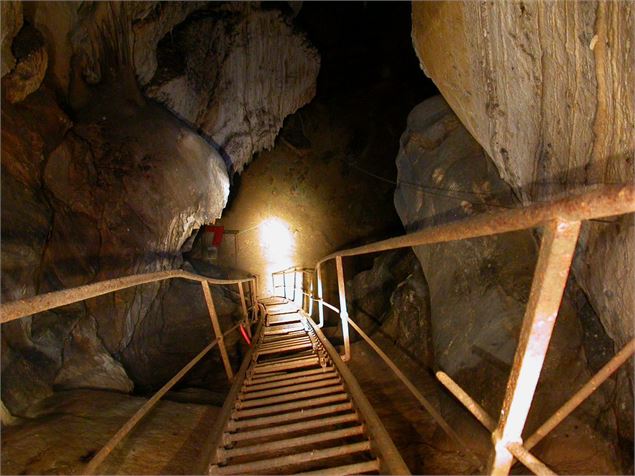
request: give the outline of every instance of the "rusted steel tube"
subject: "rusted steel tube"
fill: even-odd
[[[233,373],[224,342],[224,338],[219,324],[217,315],[210,288],[208,282],[201,282],[202,289],[213,329],[217,339],[221,356],[226,372],[229,381],[231,382],[233,378]]]
[[[342,336],[344,344],[344,354],[342,358],[345,362],[350,360],[351,353],[350,348],[350,342],[348,316],[346,300],[344,275],[342,258],[339,255],[336,259],[336,265],[338,288],[340,307],[340,314],[342,329]]]
[[[234,404],[241,388],[253,356],[254,349],[258,346],[259,341],[262,337],[264,326],[264,316],[259,322],[254,338],[253,345],[248,351],[244,359],[222,407],[212,427],[207,440],[202,446],[195,474],[209,474],[209,466],[216,463],[216,449],[219,445],[225,426],[231,415],[234,408]]]
[[[96,470],[114,449],[128,434],[139,422],[178,381],[192,368],[213,348],[218,344],[218,340],[216,339],[209,344],[173,377],[145,403],[141,406],[129,420],[119,429],[93,458],[89,462],[84,469],[83,474],[93,475]],[[236,325],[224,334],[227,335],[237,329],[240,325]]]
[[[336,257],[352,256],[408,247],[472,238],[515,231],[540,226],[545,223],[557,219],[565,221],[578,221],[613,216],[635,212],[635,185],[624,185],[622,186],[605,186],[598,190],[576,195],[552,202],[537,204],[522,208],[487,213],[443,225],[423,229],[416,232],[333,253],[320,260],[316,266]]]
[[[541,461],[530,453],[521,443],[509,443],[506,448],[520,461],[535,474],[539,476],[554,476],[557,474]]]
[[[438,370],[435,375],[440,382],[469,410],[472,414],[488,431],[492,432],[496,426],[496,421],[474,400],[452,379],[444,372]]]
[[[528,451],[537,444],[550,432],[571,413],[608,378],[635,353],[635,339],[633,339],[619,352],[579,390],[527,439],[524,445]]]
[[[319,322],[318,327],[321,328],[324,326],[324,309],[323,294],[322,279],[319,263],[316,267],[317,283],[317,288],[318,298],[317,300],[318,304]]]
[[[489,472],[495,476],[507,476],[514,458],[506,446],[520,440],[542,368],[563,295],[580,228],[580,222],[568,222],[556,220],[545,227],[528,302],[521,328],[520,335],[497,426],[492,435],[495,451],[490,461]]]
[[[475,417],[490,433],[496,429],[496,421],[475,401],[452,379],[445,372],[439,371],[435,374],[439,380]],[[536,474],[541,475],[552,475],[553,473],[547,466],[529,452],[527,448],[518,443],[508,443],[507,448],[511,453]]]
[[[348,367],[341,359],[337,351],[323,334],[320,329],[310,318],[306,321],[313,327],[314,331],[330,358],[333,364],[337,369],[342,379],[345,383],[347,391],[352,398],[356,408],[361,415],[366,426],[369,432],[372,436],[382,463],[382,474],[411,474],[400,454],[358,383],[354,376]]]
[[[181,270],[170,270],[136,275],[102,281],[73,288],[47,293],[2,304],[0,308],[0,324],[34,314],[70,304],[139,285],[162,281],[177,278],[213,284],[235,284],[248,281],[252,278],[225,280],[214,279]]]
[[[395,374],[433,418],[436,422],[461,448],[465,448],[466,453],[479,468],[484,465],[462,440],[459,436],[450,426],[440,414],[398,367],[368,335],[351,319],[347,318],[349,323],[355,330],[379,356]]]

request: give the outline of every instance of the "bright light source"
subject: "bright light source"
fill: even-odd
[[[267,281],[269,281],[271,272],[279,271],[293,265],[294,247],[295,243],[292,233],[288,224],[279,218],[269,218],[260,224],[259,229],[261,246],[263,255],[267,264]]]

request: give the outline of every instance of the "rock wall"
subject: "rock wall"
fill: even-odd
[[[159,69],[147,88],[147,94],[161,102],[177,114],[198,127],[219,145],[233,165],[233,170],[240,172],[255,152],[271,148],[286,116],[309,102],[315,96],[315,86],[320,64],[318,53],[303,36],[299,35],[279,11],[255,8],[249,3],[224,5],[202,12],[179,28],[174,36],[160,45]],[[175,53],[186,51],[184,57],[174,58]],[[262,107],[269,103],[274,107]]]
[[[236,167],[226,161],[225,151],[213,139],[144,94],[141,87],[156,75],[158,44],[182,22],[192,34],[205,35],[204,29],[196,30],[188,18],[195,13],[206,19],[223,6],[189,2],[6,3],[2,3],[3,49],[11,51],[15,59],[3,55],[2,88],[2,299],[6,301],[119,276],[181,267],[184,244],[201,225],[213,222],[223,211],[229,192],[229,175]],[[2,325],[2,403],[11,413],[22,414],[31,404],[58,389],[85,387],[123,391],[147,391],[162,385],[213,337],[200,286],[176,282],[140,286]],[[202,116],[213,99],[225,108],[224,133],[262,135],[255,117],[275,117],[280,121],[299,104],[295,87],[303,83],[309,101],[315,77],[307,74],[291,85],[282,80],[298,72],[285,66],[285,54],[275,63],[261,51],[253,55],[254,45],[268,44],[264,28],[252,28],[223,42],[223,54],[234,59],[228,63],[214,63],[211,57],[197,57],[199,73],[208,66],[221,76],[234,74],[238,62],[254,71],[270,68],[255,81],[243,81],[203,97],[198,107]],[[268,26],[283,23],[284,42],[305,45],[302,35],[294,33],[281,15],[238,4],[213,19],[221,33],[235,24],[250,24],[252,18],[268,18]],[[240,315],[236,290],[212,288],[223,329]],[[215,354],[206,364],[194,370],[191,379],[206,385],[218,383],[223,371]],[[258,98],[258,110],[247,111],[235,107],[238,90],[243,97]],[[237,337],[228,339],[231,356],[238,358]],[[215,43],[206,52],[212,57],[217,52]],[[318,58],[310,51],[316,75]],[[277,95],[261,94],[274,88]],[[251,157],[241,155],[242,165]]]
[[[517,232],[414,248],[428,286],[432,345],[434,349],[434,364],[449,374],[493,416],[499,413],[515,351],[537,257],[537,240],[531,231]],[[395,206],[408,231],[459,220],[482,212],[486,209],[503,209],[517,207],[517,201],[511,189],[499,175],[495,166],[440,96],[422,102],[409,115],[408,126],[401,139],[401,147],[397,160],[399,184],[395,193]],[[597,347],[585,345],[584,328],[574,296],[579,292],[574,282],[570,282],[559,316],[527,425],[531,429],[535,428],[568,397],[569,389],[591,377],[586,355],[589,351],[597,352]],[[609,391],[596,393],[585,405],[586,416],[576,416],[578,424],[599,434],[613,445],[609,451],[614,455],[616,445],[615,416],[604,413],[610,397]],[[604,423],[598,426],[594,418],[602,419]]]
[[[431,326],[430,299],[428,285],[419,263],[411,249],[383,253],[374,259],[372,268],[357,274],[347,284],[347,295],[349,299],[349,315],[368,334],[373,336],[377,333],[388,339],[420,365],[430,367],[434,366],[434,351]],[[361,339],[353,330],[350,337],[353,341]],[[337,321],[337,335],[341,340],[341,325]]]
[[[567,193],[578,192],[601,183],[633,183],[635,176],[635,70],[634,57],[635,5],[631,2],[459,2],[414,2],[412,13],[412,40],[423,70],[431,78],[464,125],[492,159],[501,175],[524,204],[551,199]],[[573,269],[574,273],[618,350],[632,338],[635,313],[635,234],[632,216],[624,216],[605,223],[584,223]],[[620,372],[619,406],[623,408],[622,434],[632,439],[632,369]]]

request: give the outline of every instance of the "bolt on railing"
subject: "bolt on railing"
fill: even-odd
[[[488,213],[447,224],[423,229],[413,233],[333,253],[320,260],[314,267],[318,294],[316,299],[311,288],[309,299],[318,303],[319,327],[324,325],[323,306],[328,307],[340,315],[344,348],[343,360],[350,358],[350,340],[348,329],[349,323],[396,374],[445,431],[474,457],[455,432],[392,361],[348,316],[342,258],[403,248],[462,240],[538,227],[543,227],[544,231],[527,307],[522,323],[521,332],[498,421],[492,418],[448,376],[442,372],[437,372],[437,378],[491,433],[494,448],[488,464],[488,473],[495,475],[508,475],[515,457],[538,475],[552,475],[553,471],[528,451],[534,446],[635,353],[635,338],[628,344],[523,444],[522,434],[548,348],[569,273],[582,221],[621,215],[635,212],[635,185],[607,186],[591,192],[547,203],[542,203],[522,208]],[[336,263],[340,309],[324,301],[321,266],[333,258]],[[289,268],[283,272],[284,298],[288,297],[284,274],[297,268]]]
[[[119,443],[125,438],[171,388],[213,348],[218,346],[222,361],[229,381],[233,380],[233,372],[224,341],[225,337],[239,328],[243,323],[248,330],[251,324],[246,303],[243,284],[248,282],[250,298],[250,308],[256,321],[263,309],[256,300],[257,290],[257,277],[239,279],[215,279],[181,270],[170,270],[159,272],[135,275],[103,281],[73,288],[52,292],[14,301],[0,305],[0,323],[5,323],[45,311],[139,285],[179,278],[200,282],[215,338],[144,404],[110,439],[88,463],[83,470],[83,474],[94,474],[98,468]],[[242,315],[242,322],[223,333],[220,326],[211,290],[209,285],[237,285],[241,303]]]

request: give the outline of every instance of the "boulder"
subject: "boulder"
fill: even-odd
[[[635,99],[632,33],[635,27],[635,5],[631,2],[500,2],[484,3],[457,1],[453,2],[414,2],[412,13],[412,40],[423,70],[435,83],[462,123],[489,155],[503,178],[524,204],[548,200],[605,183],[633,183],[635,179]],[[573,272],[618,350],[633,338],[632,320],[635,313],[635,256],[633,216],[625,216],[606,223],[588,222],[583,225]],[[632,363],[620,373],[621,389],[618,393],[621,433],[632,441],[633,430]]]
[[[434,365],[450,375],[496,419],[499,414],[515,352],[537,258],[537,238],[530,229],[501,235],[413,247],[420,262],[429,292],[431,339],[434,351]],[[460,123],[443,98],[437,96],[422,102],[410,113],[397,160],[399,182],[395,194],[395,206],[408,232],[460,220],[487,210],[512,208],[518,205],[512,190],[499,175],[496,168],[485,152]],[[583,325],[577,314],[577,308],[569,297],[576,289],[575,283],[570,281],[568,294],[563,302],[527,424],[528,431],[540,424],[570,396],[569,388],[575,388],[592,376],[584,353],[594,349],[584,348]],[[615,451],[616,437],[614,416],[604,411],[609,401],[609,393],[600,391],[584,404],[586,415],[576,415],[581,424],[603,433]],[[410,348],[416,349],[419,341],[411,339]],[[599,426],[594,418],[605,419]]]

